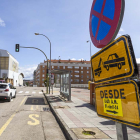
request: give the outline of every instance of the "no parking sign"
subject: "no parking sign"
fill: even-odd
[[[90,33],[91,39],[94,45],[98,48],[102,48],[108,44],[115,39],[116,36],[120,28],[122,21],[124,13],[124,4],[125,6],[124,0],[94,0],[92,6],[90,16]]]

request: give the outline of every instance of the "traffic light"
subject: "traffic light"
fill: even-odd
[[[49,71],[47,68],[47,74],[48,76],[48,71]]]
[[[16,44],[15,47],[15,51],[18,52],[19,52],[19,44]]]

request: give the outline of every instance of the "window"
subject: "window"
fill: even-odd
[[[86,72],[89,73],[89,71]]]
[[[79,79],[76,79],[73,81],[78,82],[79,82]]]
[[[79,69],[79,67],[75,67],[75,69]]]
[[[80,72],[83,74],[83,71]]]
[[[72,69],[72,66],[68,66],[68,69]]]
[[[44,77],[44,74],[41,76]]]
[[[80,68],[83,69],[83,67]]]
[[[81,78],[83,78],[83,75],[81,75]]]
[[[43,74],[45,72],[43,69]]]
[[[79,77],[79,75],[74,75],[75,77]]]
[[[55,66],[52,66],[52,70],[54,67]]]
[[[83,79],[81,79],[81,82],[83,82]]]
[[[86,77],[89,78],[89,76]]]
[[[65,69],[65,66],[63,66],[63,69]]]
[[[43,69],[45,67],[43,64]]]
[[[56,67],[59,69],[59,66]]]
[[[79,71],[75,71],[75,73],[79,73]]]
[[[5,89],[7,86],[8,85],[0,85],[0,89],[1,88]]]
[[[41,80],[44,82],[44,79]]]
[[[73,80],[74,79],[71,79],[71,83]]]
[[[87,71],[89,68],[90,67],[87,67]]]
[[[71,77],[73,76],[72,74]]]

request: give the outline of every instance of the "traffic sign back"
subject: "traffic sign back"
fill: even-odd
[[[101,83],[109,81],[116,80],[124,78],[133,76],[138,74],[138,71],[135,56],[134,54],[132,45],[131,40],[129,36],[121,36],[121,37],[117,39],[113,42],[108,45],[98,52],[91,57],[91,61],[92,71],[95,83]]]
[[[97,48],[101,48],[105,46],[115,39],[116,36],[120,28],[124,13],[124,0],[94,0],[92,6],[90,16],[90,24],[89,22],[90,29],[90,33],[91,39],[93,43]]]

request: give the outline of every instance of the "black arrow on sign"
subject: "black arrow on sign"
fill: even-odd
[[[106,110],[106,111],[111,113],[118,114],[118,112],[114,111]]]

